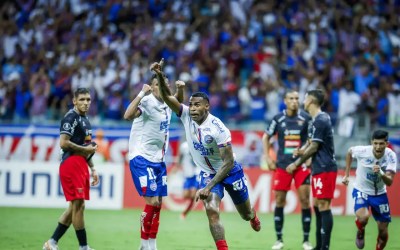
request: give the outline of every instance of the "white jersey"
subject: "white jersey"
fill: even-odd
[[[219,148],[226,146],[231,144],[231,133],[221,121],[221,120],[209,113],[205,121],[200,126],[190,118],[188,106],[182,104],[181,107],[182,111],[179,118],[181,119],[185,128],[186,139],[189,145],[189,149],[195,164],[203,171],[208,173],[215,174],[223,165],[223,161],[219,152]]]
[[[179,151],[181,156],[181,160],[180,164],[182,167],[183,176],[186,178],[192,177],[199,174],[199,171],[194,162],[190,153],[189,148],[187,141],[185,141],[180,144]]]
[[[165,103],[161,102],[152,94],[142,97],[142,99],[138,107],[141,112],[140,116],[133,120],[129,141],[129,158],[130,160],[139,155],[151,162],[158,163],[164,161],[165,152],[167,151],[169,138],[169,130],[171,115],[171,110]]]
[[[369,146],[356,146],[351,148],[353,158],[357,159],[356,179],[354,185],[355,188],[360,191],[369,195],[378,195],[386,193],[386,186],[378,174],[374,173],[372,169],[374,165],[379,165],[383,171],[391,171],[396,172],[397,160],[396,154],[390,149],[386,148],[384,155],[380,159],[376,159],[373,154],[373,148],[370,144]]]

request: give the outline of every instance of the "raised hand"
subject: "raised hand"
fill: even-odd
[[[162,72],[162,68],[164,64],[164,58],[163,58],[159,61],[161,62],[156,62],[151,64],[150,69],[150,70],[156,72],[154,73],[161,74]]]

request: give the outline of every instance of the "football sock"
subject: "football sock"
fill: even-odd
[[[185,210],[184,209],[183,215],[187,215],[189,211],[190,211],[194,204],[194,199],[190,199],[190,202]]]
[[[152,220],[150,229],[149,238],[154,239],[156,238],[158,232],[160,216],[161,206],[159,207],[154,207],[153,212],[154,210],[154,214]]]
[[[80,247],[81,246],[85,246],[87,245],[87,241],[86,230],[84,229],[79,229],[81,230],[76,230],[76,235],[78,239]]]
[[[309,208],[305,209],[302,209],[302,218],[303,236],[303,242],[309,241],[310,226],[311,222],[311,209]]]
[[[356,217],[355,223],[358,229],[358,230],[363,231],[364,231],[365,227],[365,224],[362,224]]]
[[[157,249],[156,240],[156,239],[149,238],[149,245],[150,249],[153,249],[151,250],[156,249]]]
[[[320,212],[321,216],[321,224],[322,232],[321,230],[322,242],[322,249],[329,249],[330,243],[331,232],[333,227],[333,218],[330,208],[329,210],[323,211]]]
[[[219,240],[216,242],[217,250],[228,250],[228,246],[226,242],[226,240]]]
[[[58,242],[60,238],[64,235],[67,230],[68,230],[69,226],[63,225],[65,224],[58,223],[58,224],[51,238],[57,242]]]
[[[140,221],[141,225],[141,238],[145,240],[148,240],[149,238],[150,230],[154,214],[154,211],[155,207],[147,204],[146,205],[143,212],[142,212]]]
[[[274,216],[275,227],[276,235],[278,240],[282,241],[282,231],[284,220],[284,216],[283,212],[284,208],[282,207],[275,207]]]
[[[314,210],[316,219],[316,245],[315,249],[320,249],[321,247],[321,214],[318,207],[316,206],[314,206]]]

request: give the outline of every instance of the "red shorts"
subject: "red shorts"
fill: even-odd
[[[333,199],[336,185],[337,172],[324,172],[312,176],[312,193],[314,198],[323,199]]]
[[[289,191],[291,188],[292,179],[294,179],[296,189],[297,189],[305,182],[306,178],[309,178],[310,174],[310,169],[308,168],[303,167],[299,167],[292,173],[294,174],[289,174],[286,170],[279,168],[276,169],[274,174],[273,183],[273,190],[278,191]]]
[[[69,201],[81,199],[89,200],[90,183],[90,177],[87,163],[85,158],[81,156],[74,155],[68,157],[65,161],[61,163],[59,171],[61,183],[66,200]]]

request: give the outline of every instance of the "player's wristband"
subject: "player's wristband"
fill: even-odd
[[[379,174],[380,176],[385,175],[385,172],[381,169],[380,168]]]
[[[145,92],[144,91],[140,91],[138,95],[138,97],[143,98],[145,96]]]

